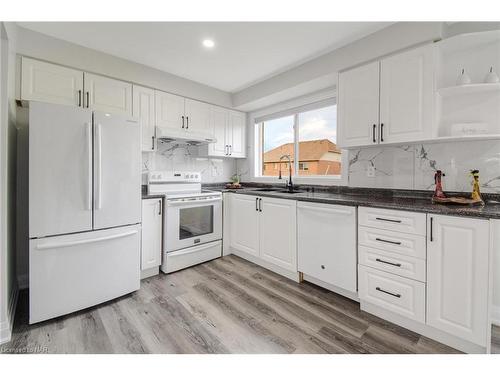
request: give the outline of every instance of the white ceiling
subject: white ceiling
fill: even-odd
[[[240,90],[363,37],[389,25],[384,22],[249,22],[211,22],[27,22],[19,22],[20,26],[161,70],[232,93]],[[208,50],[200,45],[203,38],[212,38],[216,44],[215,48]]]

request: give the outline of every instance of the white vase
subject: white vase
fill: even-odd
[[[465,69],[462,69],[461,73],[457,78],[456,84],[459,85],[466,85],[471,83],[471,80],[467,73],[465,73]]]
[[[494,72],[492,67],[490,67],[490,69],[488,73],[485,78],[484,82],[487,83],[497,83],[499,82],[499,78],[497,74]]]

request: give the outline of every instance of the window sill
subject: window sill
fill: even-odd
[[[331,186],[340,185],[347,185],[347,181],[344,181],[343,177],[339,175],[337,176],[298,176],[296,177],[292,176],[292,181],[297,184],[310,185],[327,185]],[[251,178],[248,182],[272,183],[276,183],[285,182],[288,178],[288,176],[283,176],[282,180],[280,180],[276,177],[259,176]],[[246,181],[242,181],[243,183]]]

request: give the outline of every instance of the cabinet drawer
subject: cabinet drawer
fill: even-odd
[[[420,282],[394,275],[365,266],[359,264],[359,296],[360,300],[379,306],[388,310],[419,322],[425,323],[425,284]]]
[[[358,244],[372,248],[393,252],[407,256],[416,257],[422,259],[426,259],[426,241],[424,237],[418,235],[408,234],[392,231],[368,227],[363,226],[359,226],[358,231]]]
[[[425,260],[376,249],[363,246],[359,246],[359,263],[363,265],[368,266],[392,273],[401,276],[410,278],[414,280],[425,282],[426,280],[426,264]]]
[[[422,213],[382,209],[363,207],[359,207],[359,223],[360,225],[406,233],[426,236],[426,214]]]

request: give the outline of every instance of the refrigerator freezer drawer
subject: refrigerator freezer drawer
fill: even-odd
[[[140,225],[134,225],[106,230],[30,240],[30,268],[29,272],[30,314],[29,323],[34,323],[77,311],[121,296],[139,289],[140,285]]]

